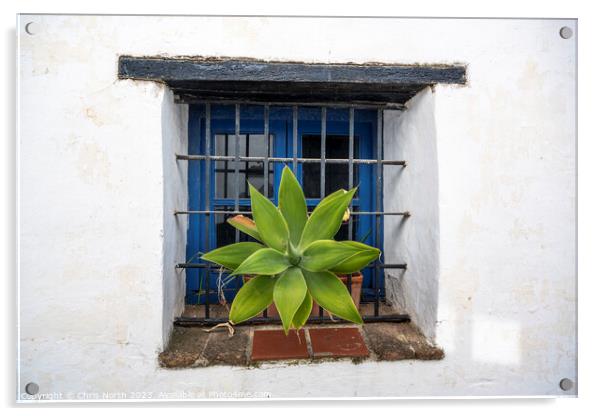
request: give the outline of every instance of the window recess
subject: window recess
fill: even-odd
[[[319,199],[338,187],[350,188],[359,185],[359,195],[351,203],[351,220],[335,238],[362,240],[383,250],[383,216],[398,217],[400,222],[410,216],[409,212],[384,212],[383,205],[383,166],[405,169],[406,160],[392,160],[383,155],[383,111],[389,109],[403,110],[406,102],[424,88],[438,84],[466,84],[466,65],[430,64],[403,65],[386,63],[368,64],[339,64],[291,62],[270,62],[248,59],[225,59],[190,57],[169,58],[120,56],[118,63],[118,78],[161,82],[173,91],[177,103],[189,104],[189,153],[175,155],[178,163],[188,163],[189,206],[178,209],[175,215],[188,218],[187,259],[196,259],[176,265],[187,272],[187,303],[204,304],[204,318],[177,318],[176,325],[213,325],[227,320],[211,314],[211,305],[218,302],[222,293],[226,300],[231,299],[242,283],[239,278],[235,279],[220,275],[217,267],[197,261],[196,252],[209,250],[224,243],[238,241],[246,237],[223,226],[228,215],[251,214],[246,179],[252,182],[277,204],[277,192],[280,173],[285,164],[292,168],[305,189],[310,211]],[[384,285],[384,269],[406,269],[406,264],[391,264],[382,258],[363,270],[362,300],[365,321],[407,321],[409,316],[383,313]],[[320,309],[320,315],[310,318],[310,322],[331,322]],[[265,315],[247,322],[252,324],[274,322]]]
[[[178,325],[213,325],[227,320],[212,315],[211,306],[224,299],[230,301],[243,283],[241,276],[229,277],[216,266],[199,260],[195,253],[208,251],[220,246],[250,238],[233,230],[225,221],[230,215],[251,215],[246,180],[252,177],[252,183],[276,204],[280,173],[285,164],[295,172],[305,190],[309,211],[313,209],[321,198],[339,188],[350,188],[359,185],[359,195],[351,202],[351,220],[341,228],[335,239],[358,239],[383,250],[383,216],[397,216],[401,220],[410,216],[409,212],[386,212],[382,210],[382,165],[390,165],[403,169],[407,165],[405,160],[388,160],[383,158],[383,107],[350,106],[346,108],[298,103],[291,105],[207,102],[190,106],[190,154],[174,155],[180,163],[189,163],[189,209],[175,211],[176,216],[189,216],[188,249],[187,257],[194,260],[176,266],[187,270],[187,303],[204,305],[204,318],[177,318]],[[404,314],[382,314],[381,309],[384,297],[384,269],[405,269],[407,264],[391,264],[381,258],[364,269],[360,300],[366,322],[401,322],[410,319]],[[265,315],[249,320],[249,324],[278,322]],[[319,315],[311,318],[309,322],[333,322],[321,309]],[[350,275],[346,281],[349,291],[353,283]]]

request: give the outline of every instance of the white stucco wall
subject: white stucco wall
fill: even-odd
[[[428,86],[406,103],[406,111],[385,111],[384,116],[384,153],[389,160],[405,160],[409,167],[407,169],[394,166],[385,166],[383,170],[384,202],[384,210],[388,212],[410,212],[411,218],[404,218],[396,216],[384,216],[384,250],[387,263],[407,263],[407,270],[388,269],[385,281],[387,298],[397,310],[409,313],[413,321],[428,338],[435,339],[437,318],[439,271],[439,212],[438,171],[436,125],[434,117],[434,95]]]
[[[175,269],[173,265],[185,261],[186,247],[187,218],[174,215],[176,210],[188,207],[187,186],[188,164],[176,161],[174,154],[187,154],[188,144],[188,105],[175,104],[173,93],[166,88],[163,95],[161,120],[162,124],[163,186],[163,227],[162,231],[163,249],[163,345],[167,346],[174,318],[181,315],[184,309],[186,277],[183,269]]]
[[[40,393],[88,393],[91,399],[105,392],[151,392],[153,397],[183,391],[199,397],[214,392],[269,392],[272,397],[466,395],[572,395],[558,388],[561,377],[576,379],[575,266],[575,37],[567,41],[558,36],[560,26],[576,26],[576,21],[542,20],[351,19],[44,16],[20,16],[18,26],[19,94],[19,389],[32,380],[40,385]],[[436,340],[447,352],[443,362],[341,362],[307,366],[274,365],[256,369],[211,368],[176,371],[159,369],[156,357],[169,330],[170,317],[182,307],[176,296],[183,282],[168,263],[182,260],[177,240],[183,229],[168,211],[185,201],[185,194],[170,189],[186,177],[167,153],[185,149],[186,110],[171,103],[171,94],[158,84],[116,80],[117,58],[121,55],[158,55],[248,56],[263,59],[327,62],[467,63],[469,83],[465,87],[437,86],[432,97],[436,135],[440,258],[437,297]],[[24,25],[34,21],[34,35],[25,34]],[[421,169],[410,159],[407,171]]]

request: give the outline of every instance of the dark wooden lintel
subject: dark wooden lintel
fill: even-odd
[[[455,84],[464,84],[466,80],[466,68],[462,65],[400,65],[378,64],[329,64],[269,62],[246,60],[219,60],[135,57],[121,56],[119,60],[118,76],[124,78],[164,81],[257,81],[322,83],[326,82],[343,83],[388,84],[405,85],[414,84],[430,85],[438,83]]]
[[[286,101],[303,103],[318,102],[363,103],[404,103],[425,86],[407,86],[403,87],[386,84],[376,85],[372,88],[363,84],[316,83],[313,87],[307,83],[280,82],[276,83],[264,82],[234,82],[229,82],[167,83],[184,102],[193,102],[195,97],[201,97],[205,100],[229,100],[246,99],[261,102],[281,102]]]
[[[140,57],[120,56],[118,67],[118,78],[164,82],[184,101],[196,99],[243,99],[264,102],[294,101],[299,102],[404,103],[421,89],[438,83],[453,84],[466,84],[466,68],[462,65],[402,65],[368,64],[324,64],[256,61],[250,60]]]

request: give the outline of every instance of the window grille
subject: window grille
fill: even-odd
[[[181,163],[197,162],[202,183],[197,183],[204,195],[204,204],[200,210],[179,210],[174,213],[179,216],[195,217],[200,220],[190,221],[190,226],[197,227],[199,240],[206,249],[210,247],[210,225],[218,216],[225,221],[226,216],[241,214],[251,216],[249,201],[241,205],[241,184],[243,197],[249,197],[246,181],[250,176],[268,198],[276,198],[275,179],[277,165],[289,164],[296,174],[299,166],[307,166],[308,177],[319,174],[319,195],[320,199],[334,189],[327,189],[327,166],[346,166],[346,188],[356,187],[359,167],[370,166],[375,175],[371,175],[374,210],[362,210],[351,204],[351,218],[366,216],[374,219],[376,226],[371,231],[374,244],[384,253],[383,240],[384,215],[398,217],[400,221],[410,216],[409,212],[383,212],[383,166],[395,166],[402,170],[407,164],[402,160],[390,160],[383,158],[383,112],[385,105],[358,105],[290,103],[228,102],[218,101],[198,104],[200,122],[204,120],[204,149],[198,149],[198,154],[177,154],[176,159]],[[203,298],[205,316],[201,318],[180,317],[174,323],[182,326],[211,325],[226,322],[227,318],[211,316],[210,305],[220,290],[235,292],[242,284],[242,276],[230,279],[228,285],[238,279],[238,284],[223,288],[211,288],[211,274],[219,271],[220,267],[202,261],[198,257],[177,265],[178,269],[186,269],[189,276],[198,278],[198,299]],[[380,308],[385,296],[384,278],[386,269],[406,269],[406,264],[388,264],[382,258],[375,261],[366,268],[372,272],[371,287],[362,288],[361,304],[372,303],[371,313],[363,314],[364,322],[401,322],[410,320],[407,314],[382,314]],[[298,155],[299,133],[299,114],[301,109],[319,109],[319,154],[308,157]],[[344,111],[348,123],[347,146],[347,157],[327,157],[327,114],[335,109],[339,112]],[[292,126],[291,157],[274,156],[275,137],[270,131],[270,110],[276,107],[290,112],[290,121]],[[376,130],[372,138],[374,149],[372,158],[357,158],[356,127],[356,113],[359,109],[376,112]],[[212,109],[225,104],[234,107],[234,134],[212,132]],[[241,110],[250,106],[263,106],[263,132],[256,134],[241,131]],[[268,317],[266,310],[262,316],[251,319],[246,324],[278,323],[280,319]],[[229,201],[228,207],[212,207],[210,195],[214,196],[216,192]],[[332,318],[324,314],[321,307],[318,316],[309,318],[308,323],[332,322]],[[353,239],[354,222],[350,221],[344,232],[343,239]],[[236,243],[241,240],[240,231],[232,229]],[[221,178],[212,184],[212,170]],[[352,278],[348,275],[347,286],[351,293]],[[336,175],[345,175],[345,169],[338,168]],[[229,192],[230,180],[234,181],[233,192]],[[254,150],[264,148],[261,152],[251,151],[250,139]],[[360,190],[369,184],[361,183]],[[262,147],[258,145],[258,140],[263,140]],[[317,133],[314,138],[317,144]]]

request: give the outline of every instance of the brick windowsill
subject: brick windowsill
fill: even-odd
[[[175,327],[169,347],[159,355],[159,364],[165,368],[188,368],[224,365],[248,367],[271,361],[304,363],[326,361],[336,359],[352,359],[355,363],[367,360],[382,361],[415,360],[438,360],[444,357],[443,351],[428,341],[412,323],[372,323],[361,326],[340,324],[312,325],[297,334],[292,330],[284,341],[292,352],[283,354],[265,348],[261,351],[261,345],[253,347],[254,335],[262,331],[261,337],[268,337],[264,345],[284,342],[269,337],[278,337],[282,330],[277,326],[239,326],[231,338],[225,328],[220,328],[208,333],[207,328],[189,327]],[[358,334],[365,340],[365,347],[362,346]],[[262,332],[270,329],[275,331],[271,333]]]

